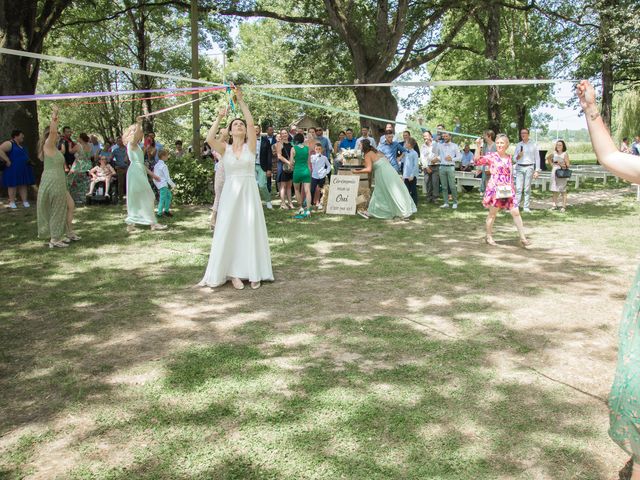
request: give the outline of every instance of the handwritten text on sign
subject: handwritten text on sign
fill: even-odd
[[[356,204],[358,191],[360,180],[359,176],[343,175],[332,175],[326,213],[330,214],[353,215],[356,213]]]

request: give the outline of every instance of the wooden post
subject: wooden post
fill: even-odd
[[[191,54],[192,78],[199,79],[198,30],[198,0],[191,0]],[[200,118],[199,101],[196,101],[192,105],[192,114],[193,132],[192,145],[194,157],[199,159],[200,153]],[[197,100],[199,97],[199,93],[192,94],[192,99]],[[198,83],[193,83],[193,87],[198,87]]]

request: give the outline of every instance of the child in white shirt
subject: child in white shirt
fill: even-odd
[[[321,204],[320,197],[325,184],[326,177],[331,171],[332,167],[326,156],[323,155],[323,149],[321,143],[316,143],[314,149],[315,153],[311,155],[311,165],[312,169],[311,176],[311,196],[313,200],[313,204],[316,205],[319,211],[321,208]]]
[[[165,215],[171,217],[173,216],[170,211],[170,207],[172,198],[172,194],[168,187],[175,188],[175,184],[171,179],[168,168],[165,162],[168,158],[168,150],[164,149],[158,153],[158,160],[154,166],[153,170],[154,174],[161,178],[153,181],[160,194],[157,210],[157,216]]]

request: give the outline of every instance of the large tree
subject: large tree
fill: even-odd
[[[42,0],[36,1],[10,0],[0,0],[0,47],[38,53],[42,52],[45,39],[66,8],[71,4],[73,0]],[[33,59],[11,55],[0,55],[0,95],[34,94],[38,79],[40,62]],[[26,145],[34,158],[37,144],[38,120],[37,106],[35,102],[4,103],[0,109],[0,139],[8,138],[11,130],[17,128],[26,131]],[[36,175],[42,170],[37,162]]]
[[[345,75],[344,83],[391,83],[404,74],[416,70],[449,49],[464,48],[455,44],[457,32],[468,20],[478,7],[477,2],[454,0],[427,0],[418,2],[407,0],[365,0],[356,2],[341,0],[325,0],[321,2],[306,2],[294,5],[290,2],[217,1],[208,10],[218,15],[242,17],[268,17],[291,23],[309,25],[332,30],[342,42],[334,48],[347,48],[353,69]],[[389,87],[357,87],[355,93],[360,112],[375,117],[394,119],[399,111],[397,101]],[[445,32],[442,27],[445,17],[451,19],[453,27]],[[373,122],[375,128],[383,126],[384,122]]]

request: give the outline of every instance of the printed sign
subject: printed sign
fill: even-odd
[[[358,175],[332,175],[329,191],[329,195],[326,214],[353,215],[356,213],[356,204],[360,179]]]

